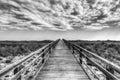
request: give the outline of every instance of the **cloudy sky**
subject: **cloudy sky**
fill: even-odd
[[[35,40],[54,39],[63,38],[68,39],[97,40],[120,40],[120,0],[0,0],[0,40]]]

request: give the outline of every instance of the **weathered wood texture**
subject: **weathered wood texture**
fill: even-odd
[[[50,54],[50,56],[43,68],[38,74],[35,80],[89,80],[87,76],[81,67],[77,62],[75,58],[73,56],[71,52],[61,40],[56,47],[54,52]]]

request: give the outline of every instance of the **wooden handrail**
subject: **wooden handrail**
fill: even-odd
[[[43,52],[41,51],[47,48],[47,47],[51,47],[51,46],[56,44],[59,40],[59,39],[53,42],[49,43],[41,48],[33,52],[32,52],[28,55],[22,59],[10,65],[5,68],[4,67],[1,71],[0,69],[0,77],[4,76],[6,74],[19,65],[23,63],[27,60],[34,55],[36,55],[38,53]],[[41,53],[40,55],[42,55]]]
[[[120,66],[117,65],[112,62],[111,62],[108,60],[102,57],[101,57],[94,53],[89,51],[86,49],[82,47],[77,45],[77,44],[72,43],[72,44],[80,49],[84,50],[85,51],[98,59],[109,65],[116,71],[119,73],[120,73]]]
[[[95,62],[87,56],[88,55],[80,51],[81,50],[85,51],[86,52],[96,58],[111,66],[113,69],[119,73],[120,73],[120,67],[117,65],[109,61],[108,60],[101,57],[94,53],[89,51],[86,49],[82,47],[77,45],[77,44],[69,42],[65,40],[63,40],[69,48],[73,47],[75,48],[73,49],[76,49],[78,51],[92,63],[106,75],[111,77],[112,78],[114,79],[112,80],[120,80],[118,78],[111,73],[106,70],[97,63]],[[72,47],[70,47],[70,46],[71,46]]]

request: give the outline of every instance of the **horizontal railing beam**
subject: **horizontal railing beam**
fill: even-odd
[[[83,47],[79,46],[77,44],[74,43],[72,43],[66,40],[63,40],[66,44],[71,50],[77,50],[79,52],[80,55],[84,56],[87,60],[89,60],[92,64],[95,65],[99,70],[102,71],[107,77],[111,77],[113,80],[120,80],[117,77],[102,67],[102,66],[100,66],[100,65],[91,59],[87,55],[92,55],[94,57],[98,59],[102,62],[106,63],[108,65],[113,68],[115,71],[117,71],[118,73],[120,73],[120,66],[119,66],[113,63],[113,62],[110,62],[109,60],[105,59],[97,55],[97,54],[95,54],[95,53],[91,52],[84,48]],[[84,52],[87,52],[87,54],[85,53]],[[83,52],[83,51],[85,51]],[[82,51],[82,52],[81,52]]]
[[[85,51],[98,59],[109,65],[116,71],[119,73],[120,73],[120,66],[117,65],[113,63],[108,60],[103,58],[92,52],[91,52],[84,48],[73,43],[72,44],[80,49],[84,50]]]
[[[53,42],[49,43],[41,48],[33,52],[32,52],[28,55],[22,59],[12,64],[11,64],[5,68],[4,67],[1,71],[0,69],[0,77],[2,77],[13,69],[19,65],[23,63],[34,55],[35,55],[41,52],[40,56],[41,55],[43,54],[42,51],[43,50],[49,47],[51,47],[55,45],[56,45],[56,44],[59,40],[60,39],[57,40]]]
[[[118,78],[112,74],[102,67],[97,63],[91,59],[86,56],[88,55],[86,55],[82,52],[80,52],[79,48],[76,47],[75,49],[78,51],[88,60],[94,65],[101,71],[106,75],[110,77],[114,80],[118,80]]]

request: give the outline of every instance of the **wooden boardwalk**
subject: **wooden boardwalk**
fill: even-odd
[[[50,56],[46,63],[42,69],[38,74],[35,80],[89,80],[89,79],[82,68],[81,67],[77,62],[75,58],[74,57],[71,52],[63,42],[64,41],[59,41],[59,42],[56,47],[54,52],[50,54]]]

